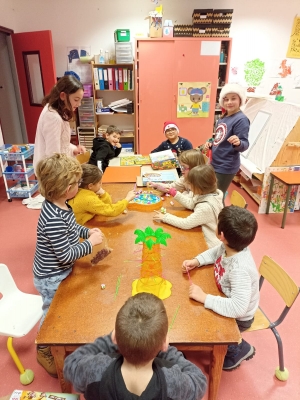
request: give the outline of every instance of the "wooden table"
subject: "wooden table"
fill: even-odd
[[[277,172],[273,171],[275,172],[270,172],[271,179],[270,182],[270,186],[266,210],[266,214],[269,214],[269,210],[271,199],[272,191],[273,193],[274,179],[275,179],[281,182],[286,185],[288,186],[287,191],[283,216],[281,227],[283,229],[285,225],[286,218],[290,197],[291,189],[293,185],[300,185],[300,171],[287,171]]]
[[[81,345],[92,342],[98,337],[109,333],[114,327],[117,312],[131,294],[133,280],[139,277],[140,252],[141,246],[134,243],[136,237],[133,232],[136,228],[144,229],[148,226],[156,228],[161,227],[173,237],[168,240],[167,247],[162,246],[163,264],[163,276],[172,283],[172,296],[164,300],[170,324],[179,305],[177,316],[169,333],[169,342],[183,351],[210,351],[209,392],[209,399],[216,399],[222,371],[223,360],[229,344],[237,343],[241,337],[234,319],[224,317],[204,308],[202,304],[189,299],[188,294],[189,282],[187,276],[181,272],[182,261],[191,258],[207,248],[200,228],[184,231],[168,225],[153,223],[152,218],[154,213],[130,211],[117,217],[96,217],[88,226],[99,226],[107,238],[108,244],[114,251],[97,266],[92,267],[85,257],[76,262],[72,272],[60,285],[36,340],[37,345],[50,345],[55,360],[62,391],[71,393],[71,384],[65,381],[62,374],[64,357]],[[190,275],[193,282],[201,285],[206,292],[219,295],[214,279],[213,268],[210,266],[192,271]],[[132,184],[107,184],[104,188],[113,195],[114,201],[125,197],[126,193],[132,188]],[[169,211],[179,216],[186,216],[191,212],[183,209],[176,201],[174,207],[169,204],[170,198],[166,197],[164,205]],[[115,296],[117,280],[122,275],[117,297]],[[103,291],[100,286],[103,283],[107,286]]]

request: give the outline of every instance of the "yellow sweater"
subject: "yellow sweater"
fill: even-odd
[[[103,195],[99,195],[90,190],[86,189],[80,189],[74,198],[69,200],[68,203],[72,208],[76,218],[77,224],[83,225],[92,218],[96,215],[112,216],[116,216],[122,213],[126,208],[129,202],[125,199],[121,200],[114,204],[112,204],[112,200],[110,195],[106,191]]]

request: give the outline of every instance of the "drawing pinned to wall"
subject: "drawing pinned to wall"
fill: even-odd
[[[231,72],[233,75],[237,75],[238,73],[238,67],[231,67]]]
[[[287,53],[287,57],[294,58],[300,58],[300,17],[295,16],[294,20],[292,30],[288,47]]]
[[[296,89],[300,89],[300,75],[296,75],[294,78],[294,88]]]
[[[274,94],[274,96],[278,95],[278,89],[279,83],[275,83],[270,91],[269,95],[273,96]]]
[[[280,65],[280,70],[279,74],[282,78],[286,78],[289,75],[291,75],[292,71],[291,65],[288,65],[286,59],[283,59]]]
[[[277,59],[269,61],[268,75],[272,78],[290,78],[293,72],[293,64],[291,60],[286,59],[280,60],[282,59]]]
[[[178,85],[177,108],[177,118],[209,117],[211,82],[179,82]]]
[[[248,86],[247,92],[255,92],[255,88],[260,85],[265,72],[265,63],[259,59],[258,58],[253,60],[252,60],[245,63],[244,68],[244,78]]]
[[[72,71],[76,73],[80,78],[81,83],[87,84],[92,82],[92,73],[91,68],[89,63],[83,63],[80,61],[80,57],[88,57],[91,53],[91,48],[87,46],[73,46],[71,47],[67,47],[67,71]]]

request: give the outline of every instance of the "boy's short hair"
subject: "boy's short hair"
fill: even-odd
[[[108,135],[108,136],[114,133],[121,135],[121,131],[115,126],[114,125],[110,125],[110,127],[109,125],[106,131],[106,135]]]
[[[82,188],[86,188],[89,184],[95,184],[99,182],[102,178],[103,174],[101,170],[96,166],[91,164],[83,164],[81,165],[82,169],[82,174],[80,187]]]
[[[211,165],[203,164],[205,165],[200,165],[193,168],[189,171],[187,178],[188,183],[195,189],[199,188],[201,190],[202,194],[206,194],[215,193],[217,189],[217,180],[215,172]]]
[[[183,151],[179,156],[178,158],[180,163],[182,163],[188,165],[190,169],[191,169],[199,165],[203,165],[206,164],[206,160],[202,152],[198,149],[191,149],[189,150]]]
[[[219,214],[218,219],[218,234],[220,235],[222,231],[229,247],[237,251],[241,251],[253,242],[258,228],[257,222],[253,214],[249,211],[247,209],[236,206],[231,205],[223,208]]]
[[[119,311],[117,315],[115,327],[116,340],[120,352],[127,361],[134,365],[144,365],[156,357],[166,339],[168,330],[168,320],[165,307],[161,299],[150,293],[139,293],[128,299]]]
[[[56,200],[63,196],[70,185],[76,185],[82,174],[81,164],[78,162],[76,158],[70,157],[64,154],[59,154],[57,153],[38,162],[36,169],[36,173],[39,183],[39,192],[49,201]]]

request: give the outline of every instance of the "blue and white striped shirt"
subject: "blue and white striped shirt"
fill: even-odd
[[[57,275],[72,267],[76,260],[91,253],[92,251],[92,244],[87,239],[80,244],[79,237],[86,239],[89,237],[89,229],[76,223],[75,217],[71,207],[68,205],[69,210],[64,210],[45,199],[40,215],[37,228],[37,243],[33,266],[33,273],[36,278],[42,278]]]

